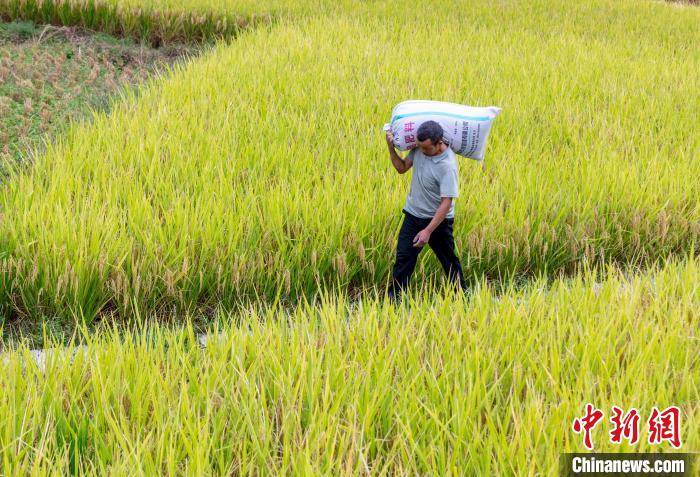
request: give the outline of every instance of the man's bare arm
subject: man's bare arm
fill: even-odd
[[[393,165],[400,174],[407,172],[412,166],[413,162],[411,158],[407,156],[405,159],[401,158],[397,153],[393,144],[393,136],[391,132],[387,132],[386,138],[389,152],[391,160]]]
[[[444,219],[449,211],[452,203],[453,197],[441,197],[441,203],[436,212],[433,218],[426,228],[431,234],[440,224]]]

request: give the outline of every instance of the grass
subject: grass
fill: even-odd
[[[346,475],[550,475],[556,473],[559,452],[585,451],[582,437],[571,432],[571,424],[589,401],[604,411],[606,421],[592,432],[596,452],[671,451],[670,444],[650,445],[642,425],[638,445],[611,444],[606,437],[613,405],[638,409],[643,422],[654,407],[678,406],[681,410],[681,438],[686,452],[698,448],[700,408],[697,401],[700,372],[697,350],[700,261],[674,261],[663,267],[628,279],[611,267],[599,292],[593,292],[595,276],[586,274],[552,283],[535,282],[525,291],[510,290],[497,298],[484,282],[468,302],[460,295],[436,294],[428,287],[414,291],[398,309],[372,295],[351,304],[346,295],[321,295],[317,302],[303,302],[289,313],[276,306],[257,305],[237,315],[217,313],[220,340],[212,339],[201,351],[189,320],[181,329],[164,329],[144,315],[130,331],[118,333],[116,328],[83,336],[91,349],[86,358],[78,352],[68,366],[71,353],[49,359],[45,376],[32,363],[24,347],[11,351],[0,375],[0,457],[6,475],[23,475],[30,471],[122,475],[186,474],[287,475],[313,474]]]
[[[171,64],[186,55],[193,55],[198,49],[176,45],[156,50],[121,39],[75,27],[53,27],[49,25],[36,25],[31,21],[0,24],[0,132],[0,160],[4,163],[9,162],[31,163],[32,154],[37,155],[44,151],[44,142],[65,132],[65,124],[72,120],[79,120],[90,115],[90,111],[109,111],[111,101],[121,88],[135,88],[150,74],[154,74],[166,64]]]

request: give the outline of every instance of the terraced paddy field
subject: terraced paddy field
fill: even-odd
[[[416,5],[408,2],[262,4],[257,12],[275,16],[219,41],[210,52],[149,82],[139,95],[127,94],[110,112],[70,126],[28,170],[18,170],[0,190],[2,205],[0,301],[6,326],[39,321],[149,323],[157,339],[145,332],[82,336],[95,342],[95,353],[42,375],[20,365],[20,352],[11,349],[4,376],[6,433],[0,442],[8,475],[57,469],[103,473],[272,474],[549,475],[556,472],[560,452],[586,449],[570,427],[588,401],[609,413],[612,405],[644,411],[676,405],[682,412],[683,451],[698,450],[698,271],[700,140],[697,118],[700,102],[700,8],[645,1],[504,1]],[[415,293],[396,309],[381,297],[391,271],[408,176],[396,174],[386,156],[382,127],[396,103],[410,97],[503,108],[489,139],[484,165],[461,158],[454,234],[458,252],[475,292],[463,298],[436,289],[443,272],[434,256],[425,252],[414,275]],[[192,332],[157,328],[165,315],[225,324],[222,342],[194,352]],[[253,14],[253,6],[213,1],[200,3],[142,2],[143,10],[190,14]],[[612,445],[601,428],[596,430],[596,450],[675,450],[668,444]],[[162,39],[186,37],[184,26],[150,20]],[[123,23],[132,16],[116,8],[108,17]],[[4,0],[1,11],[22,12],[18,2]],[[63,2],[79,12],[81,3]]]

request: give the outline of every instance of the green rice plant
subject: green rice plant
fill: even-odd
[[[484,279],[469,300],[444,288],[417,287],[396,307],[372,294],[352,303],[346,294],[322,294],[291,309],[259,303],[233,316],[220,310],[205,348],[200,347],[188,316],[183,327],[168,329],[158,325],[153,317],[139,316],[134,327],[105,329],[102,333],[80,335],[89,352],[61,354],[48,355],[45,370],[37,368],[24,345],[4,353],[0,378],[0,458],[4,475],[81,473],[107,475],[252,475],[555,475],[560,452],[584,452],[583,439],[570,427],[589,401],[605,412],[605,421],[592,432],[595,452],[674,452],[669,443],[648,444],[644,424],[652,408],[680,407],[682,451],[695,452],[700,444],[698,393],[700,365],[697,349],[700,259],[671,262],[629,279],[610,266],[601,285],[592,271],[571,279],[537,280],[521,291],[510,289],[498,296]],[[612,405],[641,412],[640,443],[612,444],[608,438]]]

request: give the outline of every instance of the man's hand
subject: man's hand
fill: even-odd
[[[391,131],[387,131],[386,134],[386,141],[388,146],[392,148],[394,147],[393,141],[394,137],[392,132]]]
[[[428,229],[423,229],[414,237],[413,242],[413,246],[416,247],[421,247],[428,243],[430,239],[431,235],[431,233]]]

